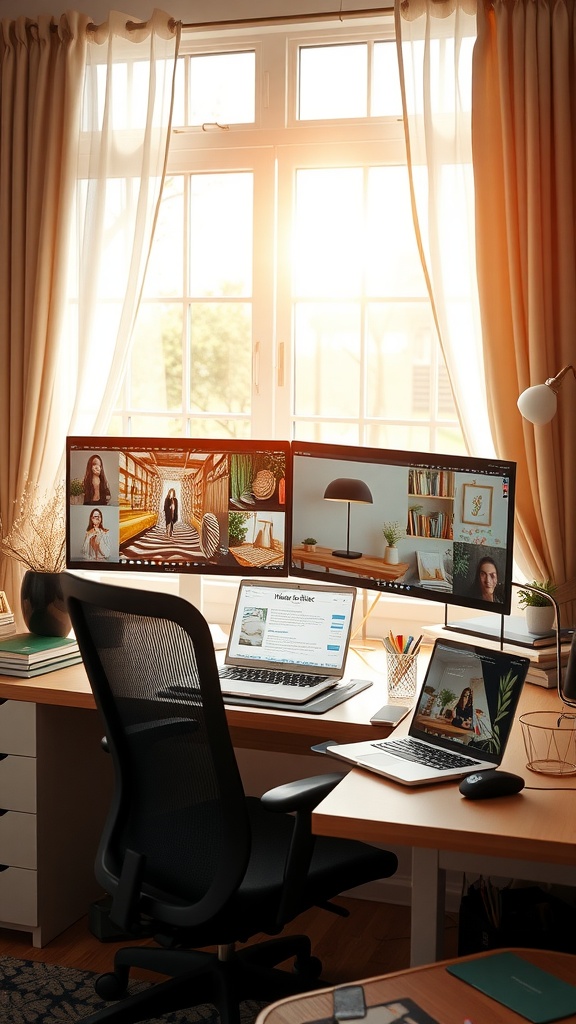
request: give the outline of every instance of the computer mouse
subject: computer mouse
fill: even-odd
[[[516,794],[524,788],[525,783],[522,777],[509,772],[495,769],[485,769],[473,773],[465,777],[459,785],[459,792],[468,799],[483,799]]]

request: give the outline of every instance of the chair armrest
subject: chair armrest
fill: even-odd
[[[261,798],[261,802],[268,810],[285,813],[289,812],[308,811],[316,807],[335,787],[345,776],[347,772],[334,772],[291,782],[283,784],[268,791]]]

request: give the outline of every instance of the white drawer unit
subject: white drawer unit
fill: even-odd
[[[102,728],[95,710],[46,705],[14,700],[0,700],[0,927],[31,932],[34,946],[43,946],[72,923],[87,913],[91,902],[103,895],[94,878],[94,859],[111,792],[112,770],[110,759],[101,749]]]

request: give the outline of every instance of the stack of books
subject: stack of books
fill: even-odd
[[[0,638],[12,635],[16,632],[15,618],[4,592],[0,592]]]
[[[528,633],[523,620],[517,617],[507,617],[504,632],[504,651],[526,656],[531,661],[525,681],[547,688],[557,687],[557,657],[556,636],[554,631],[546,636],[535,636]],[[442,624],[424,627],[422,631],[424,638],[431,642],[439,637],[456,639],[496,649],[500,647],[500,621],[496,624],[491,616],[484,619],[463,620],[448,624],[448,628]],[[560,664],[562,669],[567,665],[574,630],[570,628],[561,630]]]
[[[50,637],[41,636],[30,633],[20,633],[8,638],[0,640],[0,674],[25,678],[30,678],[75,664],[82,661],[78,645],[74,638]]]

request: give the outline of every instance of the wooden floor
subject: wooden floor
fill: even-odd
[[[304,932],[310,936],[314,954],[320,958],[324,966],[322,980],[329,984],[340,984],[409,967],[410,908],[361,900],[340,898],[337,902],[351,912],[347,919],[322,910],[314,910],[302,915],[286,932]],[[36,949],[30,945],[30,936],[24,933],[0,929],[0,954],[20,959],[37,960],[101,973],[111,969],[116,943],[102,943],[89,933],[87,919],[82,919],[42,949]],[[454,956],[457,952],[457,915],[447,915],[445,933],[445,956]],[[142,973],[133,977],[146,977]]]

